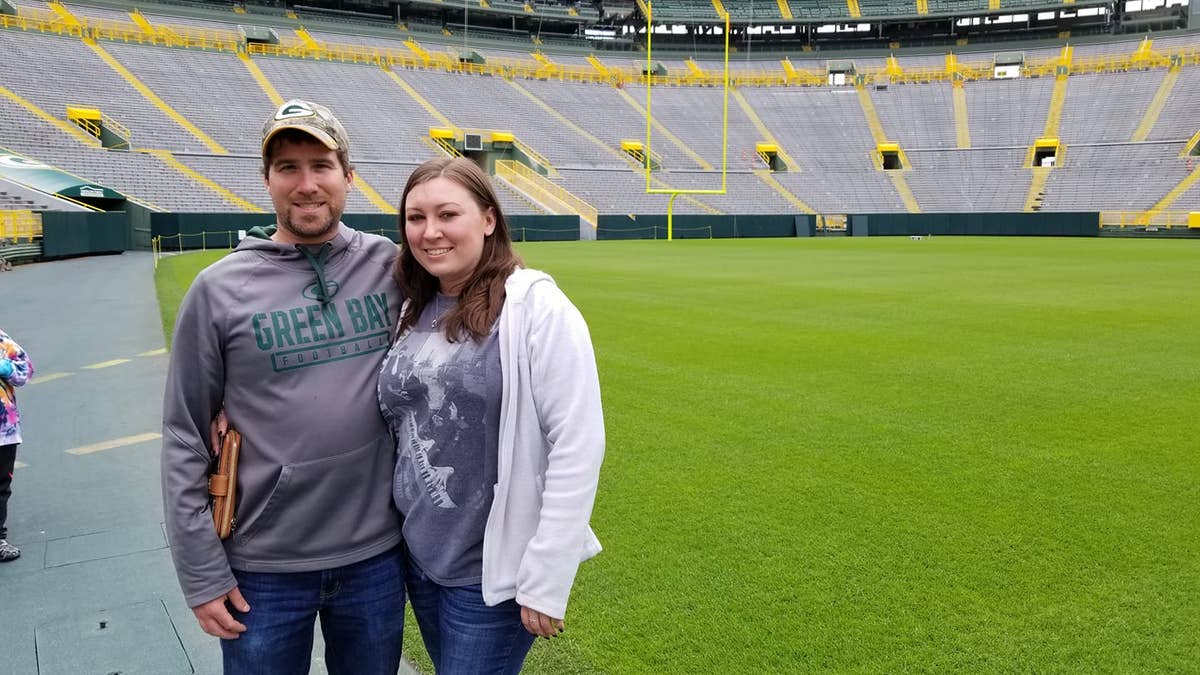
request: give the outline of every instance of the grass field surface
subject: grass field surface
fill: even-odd
[[[580,569],[562,638],[536,645],[527,673],[695,673],[963,671],[1196,672],[1200,652],[1200,247],[1194,241],[942,237],[523,244],[519,248],[528,265],[549,271],[587,317],[599,359],[609,444],[592,525],[607,550]],[[158,274],[164,317],[195,270],[215,257],[193,254],[162,260]]]

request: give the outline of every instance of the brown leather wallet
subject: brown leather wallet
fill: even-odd
[[[219,538],[223,540],[231,535],[235,526],[234,520],[237,491],[237,470],[241,440],[240,433],[230,428],[224,435],[216,471],[209,476],[208,487],[212,500],[213,520]]]

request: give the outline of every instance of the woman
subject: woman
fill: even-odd
[[[405,298],[396,340],[384,362],[378,388],[380,404],[398,445],[393,497],[404,519],[409,597],[425,644],[438,673],[518,673],[536,636],[551,637],[562,632],[567,600],[579,563],[601,551],[588,525],[605,444],[598,378],[589,334],[582,316],[546,274],[524,268],[512,248],[508,227],[487,176],[470,159],[429,160],[411,173],[400,203],[402,249],[395,272]]]

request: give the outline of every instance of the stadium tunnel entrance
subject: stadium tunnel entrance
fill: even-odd
[[[86,181],[74,175],[38,161],[0,149],[0,177],[22,186],[84,207],[94,211],[119,211],[125,208],[127,200],[125,195],[108,187]]]

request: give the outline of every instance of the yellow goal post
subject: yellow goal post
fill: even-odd
[[[667,241],[673,240],[673,204],[678,195],[727,195],[728,120],[729,82],[729,53],[730,15],[727,10],[724,14],[724,45],[722,82],[723,86],[721,183],[720,189],[666,189],[653,187],[650,162],[643,162],[646,182],[645,193],[669,195],[667,214]],[[646,44],[646,66],[644,75],[646,88],[646,154],[651,156],[652,114],[652,86],[654,68],[652,58],[653,12],[652,1],[645,2],[647,31]]]

